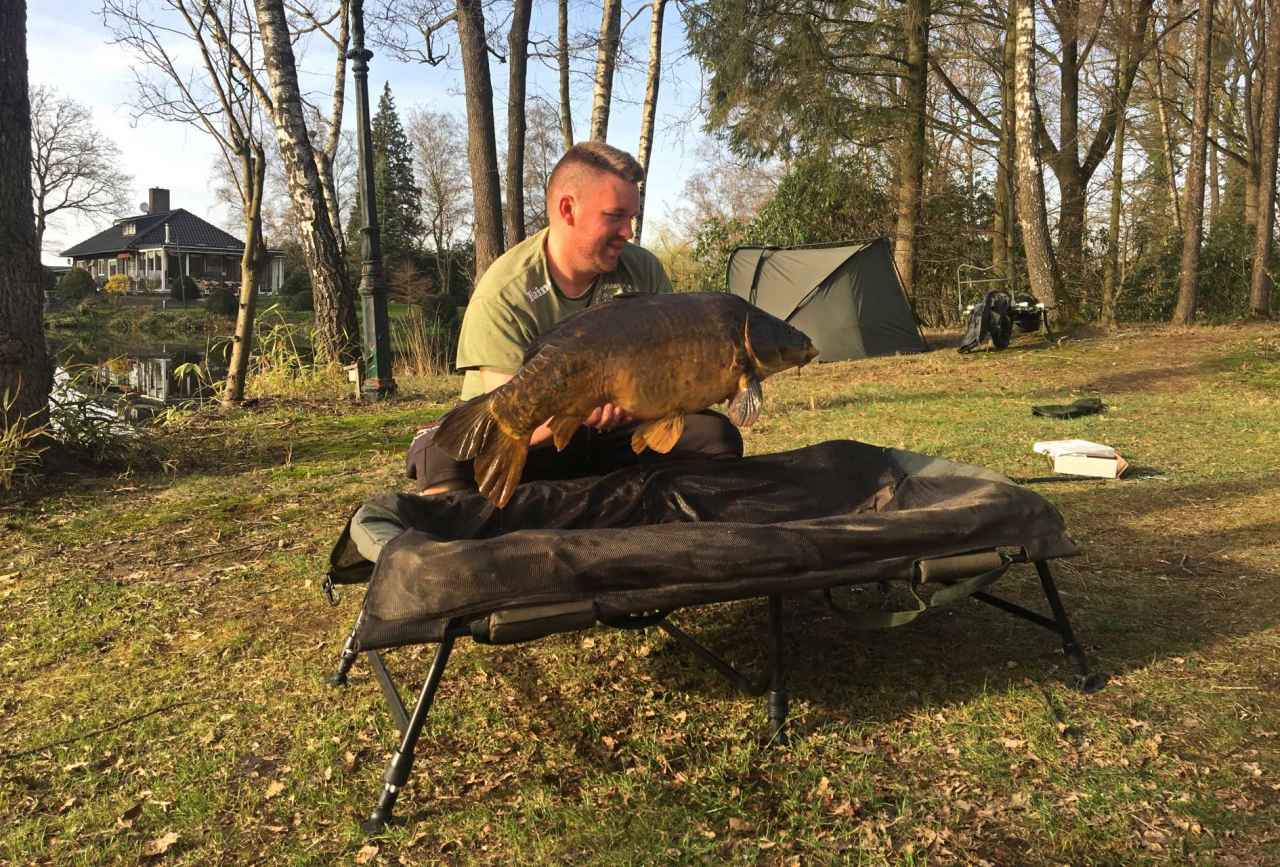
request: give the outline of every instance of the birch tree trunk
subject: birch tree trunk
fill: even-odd
[[[1256,215],[1254,254],[1251,278],[1249,310],[1251,316],[1269,317],[1273,283],[1271,275],[1273,237],[1275,214],[1278,143],[1280,136],[1280,0],[1259,0],[1258,10],[1266,9],[1266,45],[1265,80],[1261,111],[1261,143],[1259,183],[1256,199]]]
[[[907,71],[902,90],[906,117],[898,154],[898,178],[894,254],[897,270],[908,297],[912,296],[917,268],[916,243],[922,209],[927,95],[928,42],[931,10],[929,0],[907,0],[904,11],[903,24]]]
[[[568,0],[558,0],[558,61],[560,96],[560,124],[565,151],[573,147],[574,141],[569,74],[570,73],[568,43]]]
[[[346,255],[346,243],[341,214],[341,204],[338,199],[334,165],[341,140],[342,122],[344,111],[347,58],[346,53],[349,47],[350,29],[349,0],[341,0],[337,14],[340,18],[336,49],[336,64],[328,132],[324,148],[316,152],[317,168],[319,173],[331,224],[337,237],[339,248],[345,261]]]
[[[641,240],[645,206],[645,193],[647,185],[660,80],[663,19],[667,0],[652,0],[652,12],[649,45],[649,60],[645,96],[642,111],[638,156],[638,160],[645,172],[645,178],[640,185],[640,207],[634,222],[634,242],[638,244]]]
[[[1061,279],[1050,242],[1045,200],[1042,165],[1037,144],[1039,106],[1036,97],[1035,55],[1036,47],[1035,24],[1035,0],[1014,0],[1016,7],[1015,103],[1016,111],[1017,185],[1018,212],[1027,259],[1030,288],[1035,297],[1046,306],[1046,315],[1054,324],[1060,319],[1057,309],[1061,292]]]
[[[1172,128],[1165,94],[1163,64],[1160,45],[1158,43],[1154,48],[1156,73],[1157,108],[1162,136],[1162,152],[1170,200],[1170,204],[1178,231],[1183,232],[1183,222],[1176,181],[1176,168],[1173,155],[1175,147]]]
[[[1003,51],[1003,73],[1001,85],[1001,118],[993,218],[992,265],[995,274],[1008,280],[1010,291],[1016,290],[1016,271],[1013,261],[1014,214],[1013,207],[1014,194],[1013,183],[1016,160],[1015,151],[1015,120],[1016,112],[1014,98],[1016,30],[1016,8],[1010,3],[1005,32]]]
[[[494,125],[493,102],[484,19],[480,0],[458,0],[458,15],[457,20],[463,65],[468,132],[468,154],[474,208],[475,282],[504,250],[500,182]]]
[[[45,423],[52,380],[52,369],[43,332],[43,272],[36,243],[31,178],[31,128],[26,41],[26,0],[0,3],[0,429],[7,429],[28,418],[30,427]]]
[[[506,193],[506,243],[513,246],[525,238],[524,167],[526,128],[526,85],[528,50],[528,38],[533,0],[514,0],[513,18],[509,35],[509,82],[507,140]]]
[[[265,178],[265,157],[262,145],[255,141],[251,146],[246,143],[240,152],[245,226],[245,241],[240,264],[241,278],[237,316],[229,367],[221,403],[225,409],[243,402],[249,361],[252,350],[257,287],[265,255],[265,246],[263,242],[261,213]]]
[[[590,139],[603,142],[607,140],[614,72],[620,40],[621,12],[621,0],[604,0],[601,26],[598,39],[590,133]]]
[[[1113,174],[1110,195],[1110,208],[1106,256],[1104,263],[1102,294],[1099,323],[1108,328],[1115,326],[1115,310],[1119,289],[1120,227],[1127,118],[1122,114],[1117,120],[1113,159]]]
[[[1198,267],[1202,242],[1205,175],[1209,105],[1209,83],[1212,43],[1214,0],[1201,0],[1196,29],[1195,60],[1194,110],[1190,157],[1186,173],[1184,209],[1184,235],[1180,269],[1178,298],[1172,321],[1176,324],[1191,325],[1194,321],[1198,290]]]
[[[294,55],[282,0],[255,0],[257,17],[271,93],[271,111],[291,199],[300,222],[299,235],[312,282],[318,359],[350,364],[360,358],[360,350],[353,291],[346,270],[342,249],[332,222],[315,155],[306,126]]]

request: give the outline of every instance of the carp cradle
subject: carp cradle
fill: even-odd
[[[790,595],[820,591],[832,609],[856,628],[884,628],[907,624],[929,609],[972,598],[1057,633],[1085,692],[1101,689],[1107,676],[1092,672],[1059,596],[1047,561],[1079,553],[1056,509],[1042,497],[989,470],[904,451],[843,440],[733,461],[693,460],[625,468],[602,477],[521,484],[505,509],[499,510],[477,493],[430,496],[389,493],[367,502],[349,520],[331,554],[325,592],[336,605],[334,584],[369,582],[363,603],[330,683],[343,686],[359,653],[365,653],[401,736],[377,805],[363,826],[370,835],[384,829],[411,772],[416,746],[455,642],[464,637],[485,644],[512,644],[601,625],[627,629],[657,626],[751,696],[767,695],[769,735],[784,740],[788,703],[783,664],[783,600]],[[668,619],[678,608],[759,597],[768,598],[768,671],[753,681]],[[437,642],[438,648],[413,708],[407,710],[381,656],[389,648]],[[904,586],[915,604],[903,611],[851,611],[835,603],[831,589],[865,583]],[[985,589],[1018,563],[1034,565],[1052,617],[989,594]]]

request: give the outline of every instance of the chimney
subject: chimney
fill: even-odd
[[[156,214],[166,212],[170,210],[170,191],[165,188],[150,188],[148,191],[148,204],[147,213],[152,214]]]

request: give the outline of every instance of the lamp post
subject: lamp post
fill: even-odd
[[[379,231],[376,210],[372,144],[367,81],[369,61],[373,55],[364,45],[363,0],[352,0],[351,8],[353,45],[346,57],[352,60],[356,94],[356,113],[359,165],[359,183],[363,226],[361,242],[362,264],[359,291],[362,314],[363,378],[362,393],[366,398],[377,399],[389,396],[397,390],[392,373],[387,298],[388,292],[382,265]]]

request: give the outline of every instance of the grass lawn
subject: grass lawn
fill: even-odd
[[[332,609],[318,592],[329,549],[350,512],[374,492],[402,486],[403,453],[415,426],[446,409],[456,380],[376,407],[267,401],[230,419],[203,418],[163,435],[180,439],[165,470],[119,476],[59,477],[0,509],[0,863],[466,863],[1001,864],[1280,863],[1280,326],[1263,325],[1022,339],[1007,351],[960,357],[950,347],[924,355],[819,366],[769,380],[763,417],[746,439],[755,454],[841,437],[929,452],[1028,478],[1047,474],[1033,440],[1075,436],[1112,443],[1135,465],[1132,479],[1032,484],[1061,509],[1085,553],[1054,568],[1079,637],[1112,682],[1091,697],[1071,690],[1056,636],[972,602],[887,633],[851,633],[810,599],[798,601],[789,620],[793,741],[785,747],[764,744],[764,703],[741,696],[660,634],[595,630],[508,649],[458,645],[397,812],[411,820],[370,844],[358,824],[372,806],[396,735],[363,659],[345,692],[324,685],[361,598],[350,588]],[[761,660],[766,606],[760,601],[684,611],[678,620],[725,654],[749,663]],[[1067,422],[1032,417],[1030,405],[1101,395],[1109,412]],[[1021,566],[1001,580],[1000,593],[1041,607],[1034,571]],[[420,682],[431,647],[389,653],[394,673]]]

